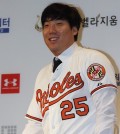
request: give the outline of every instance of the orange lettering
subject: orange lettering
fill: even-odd
[[[51,88],[50,93],[50,97],[54,98],[55,97],[56,97],[60,89],[60,83],[59,82],[55,82]]]

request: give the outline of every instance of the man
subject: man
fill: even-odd
[[[23,134],[114,134],[114,128],[116,115],[115,112],[115,100],[117,87],[114,75],[115,74],[112,66],[109,60],[101,53],[97,51],[80,47],[76,43],[80,26],[82,20],[76,8],[64,4],[58,3],[53,3],[45,8],[42,14],[41,19],[42,24],[43,28],[43,35],[45,42],[47,46],[54,55],[54,63],[51,63],[45,67],[40,71],[36,80],[35,88],[33,98],[29,107],[26,117],[28,119],[28,123],[24,129]],[[54,68],[55,63],[59,67]]]

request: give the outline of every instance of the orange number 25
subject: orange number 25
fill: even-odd
[[[74,105],[71,101],[67,100],[62,102],[60,106],[60,108],[63,108],[61,112],[62,120],[67,120],[68,119],[75,118],[76,115],[75,114],[79,115],[80,116],[84,116],[88,114],[89,110],[89,108],[87,104],[83,103],[83,101],[87,101],[87,100],[86,96],[82,97],[73,99]],[[74,107],[75,107],[76,113],[70,113],[73,108]]]

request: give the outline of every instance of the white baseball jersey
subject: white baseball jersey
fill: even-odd
[[[80,47],[75,43],[60,55],[57,57],[61,59],[62,63],[59,65],[54,73],[52,71],[52,63],[42,69],[38,75],[35,86],[34,95],[26,115],[26,117],[29,121],[29,122],[24,131],[23,134],[113,134],[116,115],[115,117],[115,106],[114,102],[115,100],[116,92],[117,86],[116,88],[115,74],[112,66],[108,59],[104,55],[97,51]]]

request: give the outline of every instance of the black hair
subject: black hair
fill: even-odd
[[[42,11],[41,22],[43,27],[44,25],[44,23],[49,20],[61,20],[59,19],[63,20],[66,20],[69,24],[71,28],[76,27],[79,32],[80,25],[82,21],[82,19],[77,9],[74,7],[61,3],[53,3],[49,5],[44,9],[43,13]],[[74,36],[75,42],[77,39],[77,38],[78,34]]]

